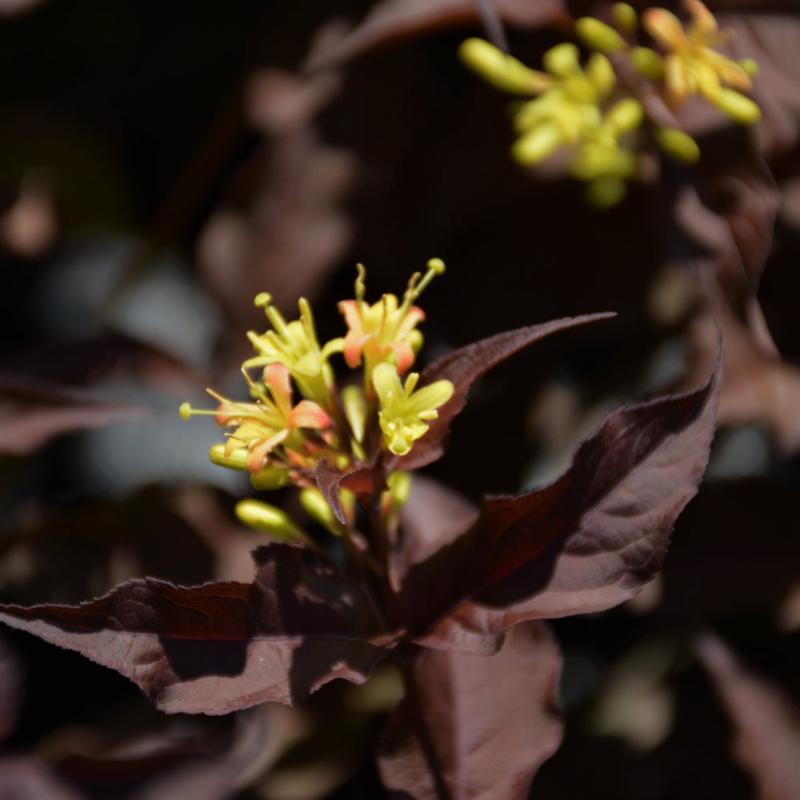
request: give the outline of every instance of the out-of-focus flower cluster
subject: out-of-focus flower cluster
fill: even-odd
[[[263,308],[271,327],[265,333],[247,332],[256,354],[244,362],[241,371],[251,396],[247,402],[231,400],[210,389],[209,394],[219,403],[215,411],[195,410],[186,402],[179,409],[184,420],[198,414],[213,415],[218,425],[228,429],[225,442],[211,447],[210,460],[221,466],[249,472],[253,486],[264,491],[292,485],[302,488],[300,499],[307,512],[335,535],[342,529],[316,485],[317,468],[323,460],[343,473],[364,465],[374,465],[385,455],[406,456],[437,416],[437,411],[454,393],[451,381],[439,380],[418,388],[419,374],[411,371],[424,338],[417,327],[426,316],[414,303],[433,278],[446,269],[441,259],[430,259],[425,275],[414,273],[401,300],[389,293],[373,304],[366,302],[365,269],[359,264],[354,298],[338,303],[347,326],[346,335],[320,344],[310,304],[303,298],[299,299],[299,319],[287,322],[265,292],[255,298],[256,305]],[[242,521],[281,538],[296,539],[302,532],[278,509],[250,499],[239,504],[236,511]],[[401,472],[390,473],[381,512],[390,515],[408,494],[408,483]],[[362,371],[361,380],[338,382],[330,360],[339,354],[349,371]],[[351,518],[355,510],[352,494],[342,488],[340,497],[345,514]]]
[[[760,108],[744,92],[750,91],[757,66],[751,59],[735,61],[720,52],[732,33],[719,30],[716,19],[700,0],[683,0],[690,20],[685,24],[665,8],[649,8],[641,16],[626,2],[612,5],[612,25],[588,16],[575,21],[575,35],[591,53],[582,64],[580,49],[573,43],[561,43],[543,54],[544,71],[531,69],[486,41],[476,38],[466,40],[459,50],[462,61],[496,87],[515,94],[533,97],[514,106],[513,122],[518,136],[511,153],[523,167],[539,164],[557,151],[567,151],[572,176],[587,183],[588,198],[599,207],[617,204],[625,195],[627,181],[639,175],[638,154],[652,140],[669,157],[685,163],[695,163],[701,155],[697,143],[683,130],[649,114],[648,97],[659,97],[673,113],[693,95],[701,98],[739,124],[748,125],[760,120]],[[640,43],[642,29],[649,38],[648,47]]]

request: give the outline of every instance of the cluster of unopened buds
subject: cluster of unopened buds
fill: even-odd
[[[625,196],[626,182],[639,174],[637,149],[649,136],[667,156],[685,163],[695,163],[701,154],[698,145],[679,125],[675,115],[690,97],[700,97],[734,121],[747,126],[760,120],[760,108],[744,92],[750,91],[757,66],[752,59],[735,61],[718,50],[731,38],[731,32],[719,31],[717,20],[700,0],[683,0],[690,19],[686,25],[665,8],[649,8],[640,17],[632,6],[622,2],[612,5],[612,25],[591,17],[577,19],[574,34],[591,53],[582,65],[580,49],[573,43],[562,43],[544,53],[544,71],[531,69],[486,41],[476,38],[465,41],[459,50],[462,61],[496,87],[515,94],[535,97],[516,106],[513,119],[518,138],[512,149],[513,158],[524,167],[539,164],[560,149],[568,152],[571,175],[587,184],[588,199],[600,207],[614,205]],[[650,113],[647,98],[659,98],[671,120]],[[639,40],[642,28],[649,38],[646,47]]]
[[[293,485],[301,488],[300,501],[310,516],[337,536],[343,530],[317,486],[316,471],[323,461],[343,473],[364,464],[374,465],[380,458],[404,457],[427,431],[438,410],[453,395],[453,383],[442,379],[417,389],[419,373],[410,371],[424,339],[417,328],[426,315],[414,302],[435,276],[445,272],[441,259],[430,259],[425,275],[414,273],[402,298],[386,293],[374,304],[366,302],[365,269],[359,264],[354,298],[338,303],[348,329],[345,335],[320,345],[310,305],[301,297],[298,320],[287,322],[266,293],[256,296],[256,305],[262,307],[272,328],[264,333],[247,333],[257,355],[245,361],[241,370],[250,393],[249,402],[237,402],[208,389],[208,393],[219,403],[215,410],[195,410],[187,402],[180,406],[180,416],[213,415],[218,425],[227,429],[226,442],[212,446],[209,459],[220,466],[249,472],[252,485],[262,491]],[[283,539],[306,538],[281,510],[259,501],[249,500],[239,503],[236,513],[243,522]],[[408,473],[393,471],[389,476],[379,512],[388,517],[406,500],[409,486]],[[331,361],[337,355],[351,372],[361,371],[361,380],[348,380],[339,388]],[[355,512],[354,496],[346,489],[339,491],[344,514],[350,518]],[[302,399],[294,402],[295,389]]]

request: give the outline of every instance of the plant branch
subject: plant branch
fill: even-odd
[[[405,702],[410,711],[414,733],[418,740],[433,781],[438,800],[451,800],[451,795],[443,774],[440,760],[428,725],[422,710],[421,700],[414,673],[413,660],[396,660],[403,677],[406,695]]]
[[[494,6],[493,0],[475,0],[478,11],[488,39],[493,44],[505,53],[509,53],[509,47],[503,24]]]

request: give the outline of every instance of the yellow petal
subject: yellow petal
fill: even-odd
[[[644,12],[642,19],[645,29],[656,41],[669,48],[678,49],[688,44],[687,36],[679,19],[668,10],[661,8],[651,8]]]

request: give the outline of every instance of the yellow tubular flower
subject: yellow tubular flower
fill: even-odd
[[[235,468],[247,468],[252,474],[264,471],[272,451],[282,445],[293,445],[302,449],[303,441],[300,429],[323,431],[331,427],[331,419],[319,405],[306,399],[293,406],[289,368],[281,363],[272,363],[264,369],[263,384],[255,384],[244,369],[243,373],[257,400],[253,403],[234,402],[210,390],[209,394],[220,402],[217,410],[212,412],[194,410],[185,402],[179,410],[184,419],[201,414],[214,415],[219,426],[234,428],[221,452],[212,448],[211,461]]]
[[[397,369],[394,365],[384,362],[376,366],[372,375],[373,384],[380,403],[379,420],[385,443],[391,452],[400,456],[407,454],[411,450],[414,441],[422,437],[429,429],[428,422],[438,417],[437,409],[449,400],[454,390],[453,384],[447,380],[440,380],[414,391],[419,378],[419,373],[410,373],[404,387],[401,383]]]
[[[304,397],[320,404],[326,408],[331,409],[331,391],[333,384],[333,373],[327,360],[330,356],[342,350],[343,344],[342,339],[335,339],[320,347],[310,306],[304,297],[298,301],[300,318],[288,323],[273,305],[271,296],[267,293],[261,293],[256,297],[255,304],[263,309],[273,329],[260,335],[250,330],[247,335],[258,355],[244,362],[244,369],[268,366],[275,363],[285,364]]]
[[[676,105],[695,94],[699,94],[722,111],[740,122],[748,124],[757,120],[760,115],[757,105],[739,93],[753,89],[750,74],[752,70],[718,52],[715,48],[724,43],[727,34],[719,31],[716,19],[700,0],[684,0],[684,4],[692,19],[685,28],[677,17],[664,8],[651,8],[643,14],[643,24],[647,31],[666,51],[664,62],[664,78],[668,98]]]
[[[413,365],[416,353],[423,339],[415,327],[425,319],[424,311],[412,304],[436,275],[444,274],[445,266],[443,260],[434,258],[429,260],[425,277],[416,272],[411,278],[401,303],[394,294],[384,294],[381,300],[371,305],[365,301],[365,270],[362,264],[357,265],[358,275],[355,285],[355,299],[339,302],[339,308],[349,328],[342,345],[345,361],[349,367],[355,369],[364,361],[364,382],[366,393],[370,394],[372,390],[371,374],[376,364],[392,359],[401,375]]]

